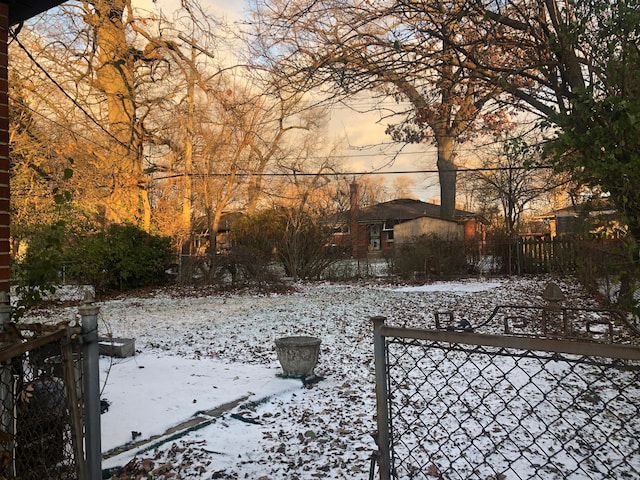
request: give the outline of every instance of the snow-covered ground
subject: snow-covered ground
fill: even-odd
[[[369,479],[370,455],[376,449],[371,434],[376,428],[371,316],[385,315],[388,324],[433,327],[435,311],[453,311],[455,318],[467,318],[473,326],[483,323],[497,305],[544,305],[541,294],[548,281],[555,280],[567,297],[566,305],[585,308],[598,306],[572,279],[541,277],[520,278],[442,282],[419,286],[405,286],[380,283],[360,284],[296,284],[290,293],[272,294],[243,293],[209,294],[205,291],[162,289],[133,297],[129,296],[96,302],[100,309],[100,334],[135,339],[137,355],[122,359],[101,357],[102,398],[111,404],[102,417],[103,468],[129,465],[120,478],[136,478],[135,474],[148,473],[154,479],[182,478],[259,479]],[[310,335],[322,338],[320,358],[315,373],[324,379],[304,386],[300,380],[282,378],[274,346],[275,338],[292,335]],[[47,318],[75,316],[76,306],[39,313]],[[180,425],[169,434],[163,435],[172,427]],[[129,442],[129,448],[116,450]]]

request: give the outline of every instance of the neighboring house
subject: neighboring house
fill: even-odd
[[[592,201],[563,208],[549,213],[540,217],[544,221],[547,226],[547,233],[551,238],[568,235],[589,233],[597,236],[608,237],[618,237],[626,231],[625,226],[621,223],[617,211],[605,200]]]
[[[203,255],[210,251],[211,239],[207,217],[203,216],[194,221],[192,228],[190,252],[196,255]],[[233,224],[245,214],[239,212],[222,213],[215,237],[216,253],[228,253],[231,248],[230,230]]]
[[[402,244],[422,235],[434,235],[444,240],[463,241],[470,247],[479,252],[485,239],[485,222],[480,215],[456,209],[455,220],[441,218],[439,205],[412,199],[399,199],[381,203],[364,208],[358,206],[358,186],[352,183],[351,190],[351,209],[338,215],[333,220],[332,248],[336,251],[359,258],[369,255],[382,255],[393,250],[394,245]]]
[[[220,220],[216,237],[216,249],[217,253],[229,253],[232,246],[232,242],[230,232],[234,223],[244,216],[244,213],[240,212],[231,212],[227,213],[223,213]]]

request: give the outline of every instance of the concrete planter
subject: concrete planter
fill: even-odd
[[[310,377],[314,375],[314,369],[317,363],[320,349],[321,339],[316,337],[304,336],[281,337],[275,340],[276,352],[285,377]]]
[[[135,339],[125,338],[99,337],[98,347],[99,345],[99,354],[102,355],[123,358],[135,355]]]

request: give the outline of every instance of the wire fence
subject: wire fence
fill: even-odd
[[[615,312],[544,309],[511,306],[496,309],[481,330],[488,332],[497,325],[505,326],[503,333],[479,333],[467,325],[441,323],[438,329],[401,328],[384,325],[384,317],[374,317],[375,333],[379,479],[543,479],[640,478],[640,349],[634,345],[638,333]]]

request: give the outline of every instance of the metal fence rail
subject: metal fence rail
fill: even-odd
[[[601,344],[583,339],[544,338],[532,335],[516,336],[440,330],[413,329],[385,326],[383,317],[374,317],[379,463],[379,479],[543,479],[640,478],[640,349],[632,345]]]

